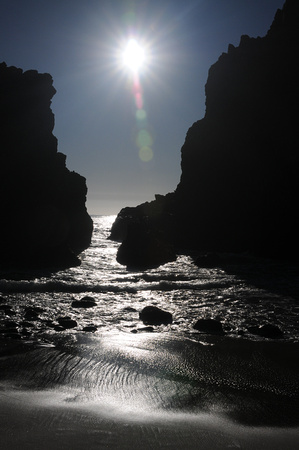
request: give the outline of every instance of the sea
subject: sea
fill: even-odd
[[[94,228],[91,246],[80,255],[81,262],[80,266],[56,272],[2,271],[0,275],[0,335],[14,339],[20,339],[25,342],[53,343],[59,334],[66,332],[73,335],[80,332],[98,333],[116,331],[127,333],[145,332],[166,333],[188,339],[197,339],[199,334],[193,327],[198,319],[215,319],[221,322],[226,335],[236,339],[259,340],[267,339],[251,332],[252,328],[268,324],[277,326],[282,333],[281,341],[299,342],[299,306],[298,301],[299,285],[298,265],[279,261],[256,258],[248,254],[235,257],[229,254],[220,265],[213,267],[200,267],[195,264],[197,253],[180,254],[176,261],[165,264],[159,267],[146,270],[129,271],[115,260],[120,243],[109,240],[110,230],[116,216],[93,216]],[[173,324],[146,328],[139,318],[140,311],[147,305],[153,305],[171,313],[173,317]],[[73,302],[87,296],[92,297],[97,305],[91,308],[73,308]],[[59,319],[66,317],[74,321],[75,327],[65,330],[59,325]]]

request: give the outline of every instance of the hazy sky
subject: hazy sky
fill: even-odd
[[[47,72],[52,75],[57,92],[52,101],[52,109],[55,115],[54,135],[58,138],[58,150],[67,155],[67,167],[86,177],[88,189],[88,211],[92,214],[115,214],[123,207],[152,200],[155,193],[164,194],[175,190],[180,178],[180,153],[188,128],[205,114],[204,86],[206,82],[209,68],[228,47],[229,42],[238,46],[242,33],[253,37],[265,35],[278,8],[282,8],[285,0],[46,0],[0,0],[0,61],[26,70],[35,69],[42,73]],[[138,78],[121,64],[122,49],[127,41],[132,36],[145,47],[144,65],[140,69]]]

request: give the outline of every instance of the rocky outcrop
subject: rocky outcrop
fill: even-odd
[[[299,217],[298,201],[299,187],[298,167],[299,159],[298,111],[299,93],[298,83],[299,69],[297,58],[299,47],[299,3],[295,0],[287,0],[282,10],[277,11],[273,23],[265,37],[252,38],[242,35],[238,48],[230,44],[228,49],[210,69],[206,86],[206,110],[205,117],[192,125],[188,132],[182,149],[181,178],[175,192],[152,202],[144,213],[149,227],[157,229],[170,239],[177,252],[188,248],[197,249],[201,251],[234,252],[248,251],[266,256],[298,257],[299,243],[298,235]],[[124,233],[129,222],[135,221],[144,205],[140,205],[133,211],[121,210],[115,225],[120,236],[120,228]]]
[[[21,68],[7,67],[5,63],[0,63],[0,136],[1,154],[0,177],[1,206],[0,243],[1,267],[57,267],[78,265],[80,262],[77,255],[90,245],[92,230],[92,221],[85,207],[87,190],[85,178],[67,169],[65,164],[66,156],[57,151],[57,140],[53,134],[54,116],[50,108],[51,100],[56,92],[52,84],[52,77],[48,74],[41,74],[33,70],[23,72]]]

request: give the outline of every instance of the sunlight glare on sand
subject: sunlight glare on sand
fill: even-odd
[[[130,408],[119,409],[117,403],[111,403],[109,399],[102,398],[95,401],[68,401],[62,389],[35,391],[18,391],[14,390],[6,392],[3,398],[0,416],[2,425],[1,442],[6,450],[35,448],[52,449],[76,449],[101,447],[110,448],[136,448],[136,443],[143,448],[158,448],[180,449],[187,448],[191,450],[199,448],[203,450],[230,448],[248,450],[259,448],[267,450],[279,450],[283,448],[297,448],[298,436],[298,429],[255,427],[244,427],[213,414],[187,414],[179,412],[145,411],[141,409],[132,414]]]

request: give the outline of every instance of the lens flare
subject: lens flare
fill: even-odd
[[[152,160],[153,156],[153,150],[149,147],[145,147],[147,146],[140,148],[139,153],[139,158],[144,162],[148,162]]]
[[[152,140],[152,138],[148,131],[145,129],[143,129],[139,131],[137,137],[137,145],[139,148],[146,147],[151,147],[153,143]]]
[[[143,109],[138,109],[136,112],[136,117],[137,121],[142,121],[146,120],[147,115],[145,110]]]

